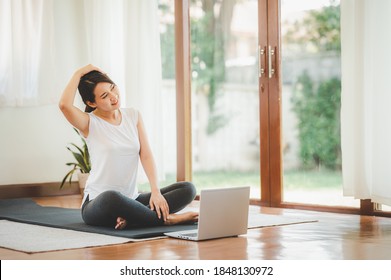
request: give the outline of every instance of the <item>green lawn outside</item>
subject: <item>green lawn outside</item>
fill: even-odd
[[[340,190],[342,187],[342,175],[340,171],[331,171],[327,170],[313,171],[303,171],[293,170],[284,172],[284,188],[287,190],[308,190],[325,189]],[[193,177],[193,182],[199,191],[204,188],[218,188],[223,187],[246,186],[258,187],[260,183],[259,173],[255,172],[223,171],[217,171],[213,172],[194,172]],[[160,182],[160,187],[166,186],[176,181],[175,175],[167,173],[166,180]],[[145,183],[138,186],[140,191],[149,191],[149,184]]]
[[[284,172],[284,187],[288,190],[304,190],[329,189],[338,190],[342,189],[342,175],[341,171],[321,170],[322,171],[313,170],[308,171],[288,171]]]

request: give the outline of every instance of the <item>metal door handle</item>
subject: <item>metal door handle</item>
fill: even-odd
[[[268,75],[269,79],[272,78],[275,73],[275,69],[273,67],[273,63],[272,63],[273,61],[272,56],[276,55],[275,54],[275,52],[274,48],[272,48],[269,44],[268,51]]]
[[[258,54],[259,66],[258,70],[259,78],[261,78],[265,72],[265,70],[262,64],[263,58],[263,57],[265,54],[265,48],[264,48],[259,45],[258,48]]]

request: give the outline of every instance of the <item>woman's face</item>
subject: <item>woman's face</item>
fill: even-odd
[[[98,83],[95,88],[94,92],[95,98],[95,103],[92,103],[96,108],[105,111],[111,111],[119,108],[120,106],[120,100],[118,87],[114,84],[108,83]]]

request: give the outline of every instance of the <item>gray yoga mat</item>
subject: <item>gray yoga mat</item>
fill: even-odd
[[[120,230],[116,230],[111,228],[86,225],[82,219],[80,209],[71,209],[65,208],[40,206],[31,199],[27,198],[23,198],[19,199],[0,199],[0,219],[4,219],[19,222],[52,227],[95,233],[128,238],[140,239],[161,236],[166,232],[194,229],[198,228],[196,224],[188,224],[168,226],[144,227]]]

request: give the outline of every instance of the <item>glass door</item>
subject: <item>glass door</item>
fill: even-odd
[[[310,204],[348,206],[359,207],[360,201],[344,197],[342,191],[341,152],[340,139],[340,96],[341,92],[340,39],[340,19],[339,0],[317,0],[295,1],[281,0],[282,82],[282,135],[281,140],[283,159],[283,201]]]
[[[204,1],[196,0],[191,2],[190,8],[192,89],[192,158],[193,180],[198,190],[202,188],[209,188],[243,186],[251,186],[251,197],[260,199],[260,194],[259,105],[258,68],[258,0],[232,0],[228,1],[214,0]]]

